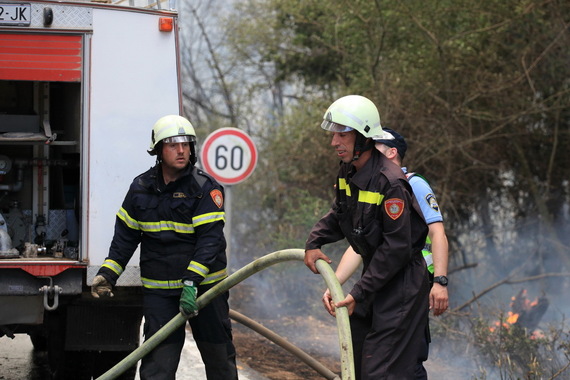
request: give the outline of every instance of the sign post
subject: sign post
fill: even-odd
[[[229,261],[231,242],[232,217],[231,210],[232,197],[231,186],[241,182],[248,178],[253,172],[257,163],[257,149],[252,139],[244,132],[237,128],[222,128],[213,132],[205,139],[200,152],[201,161],[205,171],[217,180],[220,184],[225,185],[225,205],[226,219],[225,232],[227,243],[227,256]]]

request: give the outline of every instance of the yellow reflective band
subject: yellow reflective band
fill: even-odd
[[[144,287],[150,289],[180,289],[184,286],[181,279],[177,280],[157,280],[141,277],[141,281]],[[205,285],[214,283],[222,280],[227,277],[227,271],[228,270],[224,269],[207,275],[205,279],[199,285]]]
[[[350,186],[347,185],[346,180],[345,178],[339,178],[339,190],[343,190],[345,191],[347,196],[351,196],[351,191]]]
[[[186,234],[195,233],[193,224],[182,223],[171,221],[143,222],[138,221],[129,216],[127,212],[124,208],[121,208],[117,214],[120,219],[124,221],[127,226],[135,230],[141,230],[146,232],[150,232],[173,231],[177,233],[182,233]]]
[[[201,282],[201,286],[202,285],[210,284],[215,282],[220,281],[227,277],[227,271],[228,270],[225,269],[209,274],[205,277],[204,281]]]
[[[196,273],[203,277],[207,276],[209,272],[209,269],[205,266],[197,262],[193,261],[192,260],[187,268],[187,270],[188,270]]]
[[[140,229],[139,224],[137,221],[130,217],[125,209],[121,207],[119,211],[117,213],[117,217],[121,219],[128,227],[132,229],[138,230]]]
[[[426,262],[427,267],[428,271],[432,274],[434,273],[434,269],[433,258],[432,252],[429,251],[424,249],[422,252],[423,257]]]
[[[142,283],[145,288],[154,289],[179,289],[183,287],[182,280],[155,280],[142,277],[141,278]]]
[[[224,219],[224,212],[211,212],[213,213],[208,213],[200,215],[197,216],[192,219],[193,223],[193,226],[196,227],[201,225],[218,221],[223,221]]]
[[[161,221],[157,222],[139,222],[140,228],[142,231],[149,232],[172,231],[179,233],[194,233],[194,226],[191,224],[182,223],[170,221]]]
[[[117,274],[119,276],[122,274],[124,269],[116,262],[115,261],[110,259],[106,259],[102,265],[102,267],[105,267],[111,270]]]
[[[367,203],[371,204],[378,205],[383,201],[384,195],[381,194],[376,192],[364,191],[359,191],[358,197],[358,201],[363,203]]]

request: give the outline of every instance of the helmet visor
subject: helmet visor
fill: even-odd
[[[197,139],[193,136],[187,135],[180,135],[176,136],[168,137],[164,139],[163,138],[163,143],[178,143],[191,142],[195,142],[196,140]]]
[[[338,133],[345,132],[349,132],[353,130],[353,128],[333,122],[332,121],[324,120],[321,125],[321,128],[333,132],[340,132]]]

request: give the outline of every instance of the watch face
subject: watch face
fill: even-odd
[[[448,282],[448,280],[446,276],[439,276],[436,278],[436,282],[443,286],[447,286]]]

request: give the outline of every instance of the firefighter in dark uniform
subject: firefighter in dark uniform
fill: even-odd
[[[315,224],[306,242],[305,263],[313,272],[318,273],[314,263],[319,259],[332,262],[320,249],[324,245],[346,238],[356,252],[362,256],[364,266],[362,276],[344,300],[333,306],[347,307],[351,320],[357,379],[375,380],[382,379],[414,379],[417,360],[427,329],[429,302],[429,283],[427,267],[422,255],[428,229],[409,184],[400,167],[392,162],[374,148],[373,137],[379,138],[383,133],[377,108],[369,99],[356,95],[349,95],[336,100],[325,113],[322,128],[333,133],[331,144],[342,161],[337,178],[334,203],[330,211]]]
[[[140,265],[144,299],[144,337],[148,339],[180,312],[187,316],[209,380],[237,379],[236,361],[229,316],[228,293],[222,294],[198,312],[195,299],[227,276],[226,241],[223,233],[224,221],[224,207],[223,188],[212,178],[194,166],[196,162],[195,132],[189,120],[177,115],[169,115],[159,119],[154,125],[149,153],[157,156],[157,164],[134,179],[120,209],[117,214],[114,235],[108,256],[93,280],[92,293],[94,297],[113,296],[112,289],[140,243]],[[174,379],[185,340],[185,326],[182,326],[141,360],[140,379]]]

